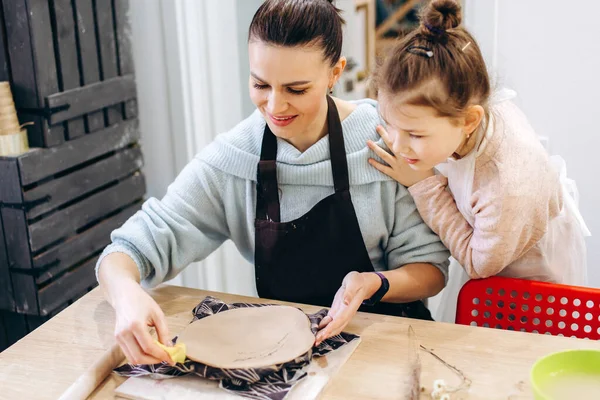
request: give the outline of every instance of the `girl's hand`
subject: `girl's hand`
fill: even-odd
[[[434,176],[433,169],[423,170],[415,170],[399,155],[391,154],[372,141],[367,142],[370,149],[374,151],[387,165],[381,163],[373,159],[369,159],[369,163],[378,170],[397,181],[405,187],[409,187],[429,177]],[[388,135],[388,134],[382,126],[378,126],[377,131],[388,148],[392,150],[393,146]]]

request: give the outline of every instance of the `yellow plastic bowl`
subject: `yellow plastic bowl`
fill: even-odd
[[[533,391],[536,400],[554,400],[550,396],[547,391],[550,385],[556,384],[556,380],[571,376],[588,376],[595,380],[596,377],[600,388],[600,350],[568,350],[550,354],[538,360],[533,366],[530,373],[530,378]],[[585,397],[590,399],[595,398],[600,398],[600,393],[597,392],[593,393],[589,393],[590,397]]]

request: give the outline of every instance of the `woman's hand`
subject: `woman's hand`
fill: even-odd
[[[415,170],[399,155],[395,154],[391,154],[372,141],[367,142],[370,149],[374,151],[387,165],[381,163],[373,159],[369,159],[369,163],[378,170],[397,181],[405,187],[409,187],[425,179],[434,175],[433,169],[425,170]],[[393,147],[388,134],[382,126],[378,126],[377,131],[388,148],[392,149]]]
[[[134,261],[127,254],[116,252],[106,256],[99,267],[98,274],[100,286],[107,300],[115,310],[116,315],[115,334],[116,340],[130,363],[137,364],[156,364],[164,361],[174,366],[171,356],[155,342],[149,332],[148,327],[153,326],[156,330],[160,342],[164,345],[170,345],[168,329],[163,312],[158,305],[143,289],[140,285],[140,274]]]
[[[368,273],[361,273],[353,271],[346,275],[340,288],[335,295],[333,303],[326,317],[321,321],[317,335],[315,345],[319,345],[323,341],[342,332],[342,331],[354,316],[364,300],[372,296],[379,286],[381,281],[377,275]]]
[[[155,327],[159,341],[163,344],[169,346],[170,342],[168,330],[164,314],[157,303],[143,289],[136,281],[126,281],[121,283],[121,295],[114,298],[114,306],[116,314],[115,337],[130,363],[137,364],[156,364],[164,361],[171,365],[175,364],[168,353],[155,343],[148,329],[149,325]]]

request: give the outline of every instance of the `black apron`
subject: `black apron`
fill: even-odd
[[[257,197],[255,227],[255,271],[257,290],[260,297],[292,302],[330,307],[337,291],[340,287],[345,276],[351,271],[364,272],[374,271],[357,219],[350,195],[348,172],[343,134],[339,115],[333,99],[327,96],[328,108],[327,120],[331,162],[335,193],[322,200],[303,216],[290,222],[280,222],[280,207],[276,168],[277,143],[276,137],[266,124],[263,138],[257,180]],[[431,314],[422,301],[401,304],[381,303],[374,306],[362,306],[360,311],[431,320]]]

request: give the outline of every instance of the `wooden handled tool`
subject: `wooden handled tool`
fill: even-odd
[[[30,125],[34,123],[29,123],[21,125],[18,118],[9,81],[0,82],[0,156],[16,156],[26,152],[29,148],[27,130],[22,128],[25,125]]]
[[[112,371],[115,368],[123,361],[125,357],[119,345],[115,343],[80,376],[61,396],[58,400],[83,400],[87,399]]]

